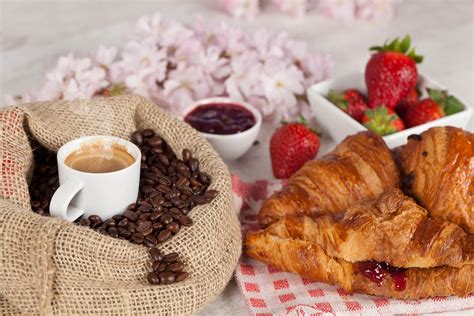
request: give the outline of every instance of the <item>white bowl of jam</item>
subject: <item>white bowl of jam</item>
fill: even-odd
[[[239,158],[248,151],[256,139],[262,123],[262,117],[259,111],[254,107],[248,103],[240,101],[236,101],[229,98],[219,97],[214,97],[200,100],[190,105],[185,111],[183,116],[183,120],[195,129],[199,131],[202,136],[207,139],[224,160],[229,161],[234,160]]]

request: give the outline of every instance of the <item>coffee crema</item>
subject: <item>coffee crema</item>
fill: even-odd
[[[95,143],[82,144],[80,148],[71,153],[65,160],[64,163],[71,168],[81,172],[92,173],[105,173],[117,171],[124,169],[133,164],[135,160],[133,156],[129,154],[126,147],[116,143],[111,143],[97,142]]]

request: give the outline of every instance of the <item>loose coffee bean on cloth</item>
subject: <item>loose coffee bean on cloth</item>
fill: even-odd
[[[115,238],[124,239],[151,248],[170,239],[184,226],[191,226],[193,223],[191,218],[186,215],[197,205],[210,203],[219,193],[215,190],[206,191],[210,183],[210,177],[199,170],[199,161],[192,157],[192,152],[185,148],[182,155],[183,160],[178,159],[166,142],[151,129],[132,132],[131,139],[140,149],[142,153],[140,188],[139,195],[136,203],[130,205],[124,213],[105,220],[96,215],[79,218],[76,223],[96,230],[101,233]],[[37,144],[33,144],[34,149],[35,168],[30,186],[31,204],[33,211],[41,215],[49,216],[49,203],[55,191],[59,186],[58,179],[56,155]],[[184,280],[189,275],[183,271],[183,264],[179,259],[178,254],[174,253],[164,256],[166,266],[162,266],[160,271],[151,271],[147,277],[148,281],[152,284],[168,284]],[[166,259],[171,255],[172,259]],[[154,260],[152,265],[158,261]]]

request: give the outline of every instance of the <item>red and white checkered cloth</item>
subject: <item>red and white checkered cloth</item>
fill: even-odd
[[[443,297],[424,300],[398,300],[360,294],[350,294],[339,288],[323,283],[307,280],[297,275],[279,271],[275,268],[261,263],[243,254],[235,271],[237,282],[252,315],[329,315],[361,314],[365,315],[398,314],[412,314],[474,309],[474,294],[466,298],[450,297]],[[240,209],[240,217],[243,233],[258,229],[257,214],[263,200],[283,186],[282,181],[259,181],[252,183],[246,183],[233,176],[233,186],[237,209]]]

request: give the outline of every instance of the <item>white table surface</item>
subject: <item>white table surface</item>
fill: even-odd
[[[363,69],[368,57],[368,47],[382,42],[387,38],[407,34],[411,35],[419,53],[426,56],[420,70],[431,76],[465,99],[468,103],[473,104],[474,78],[474,0],[405,0],[398,8],[396,18],[390,23],[381,26],[360,20],[351,24],[330,20],[313,13],[302,19],[287,17],[270,9],[254,20],[248,21],[234,20],[205,5],[213,1],[173,0],[118,1],[70,0],[33,1],[19,0],[0,0],[0,66],[0,95],[19,93],[29,88],[41,85],[45,73],[54,66],[58,57],[72,51],[78,55],[87,55],[101,44],[121,46],[130,34],[138,17],[160,11],[167,18],[184,22],[191,21],[197,13],[211,20],[225,20],[250,30],[259,27],[288,32],[293,37],[307,41],[312,50],[330,53],[336,62],[333,75],[337,76],[355,69]],[[267,123],[259,136],[260,144],[255,146],[241,159],[229,164],[231,171],[246,180],[272,178],[268,149],[268,142],[273,128]],[[247,315],[248,311],[233,279],[221,294],[199,314],[201,315]],[[333,142],[325,136],[320,154],[327,152],[333,146]],[[474,131],[474,118],[468,129]]]

